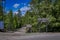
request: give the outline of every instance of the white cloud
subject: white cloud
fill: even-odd
[[[17,14],[18,14],[18,11],[15,11],[12,13]]]
[[[16,8],[21,4],[17,4],[17,3],[12,6],[15,8]]]
[[[25,6],[20,9],[22,11],[27,11],[31,9],[30,7]]]
[[[15,13],[16,14],[18,14],[17,10]]]
[[[31,8],[27,6],[23,6],[25,7],[20,8],[20,10],[23,16],[28,10],[32,9]]]

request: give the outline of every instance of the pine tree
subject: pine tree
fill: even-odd
[[[8,14],[8,17],[9,21],[8,26],[9,30],[14,30],[13,23],[13,13],[11,9]]]

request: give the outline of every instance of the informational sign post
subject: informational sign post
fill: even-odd
[[[46,32],[48,32],[47,28],[48,30],[47,24],[48,26],[49,22],[47,18],[38,18],[38,25],[39,23],[43,24],[41,23],[46,23]],[[39,29],[40,31],[40,28]]]

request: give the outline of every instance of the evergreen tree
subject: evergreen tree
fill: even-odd
[[[3,20],[3,11],[2,0],[0,2],[0,20]]]
[[[13,13],[11,9],[8,14],[9,23],[8,24],[8,29],[10,30],[14,30],[13,27],[14,29],[13,24]]]
[[[21,15],[22,17],[20,10],[18,10],[17,19],[18,17],[17,21],[18,23],[18,28],[22,27],[21,26]]]

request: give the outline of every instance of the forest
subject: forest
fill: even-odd
[[[27,24],[28,24],[32,25],[31,30],[34,32],[41,32],[39,31],[44,32],[46,32],[46,23],[42,22],[44,23],[39,23],[38,20],[38,18],[47,18],[48,19],[48,23],[49,23],[47,26],[47,31],[50,32],[60,32],[60,0],[32,0],[30,3],[30,7],[31,9],[26,12],[24,16],[23,17],[20,10],[18,10],[18,14],[15,13],[14,15],[12,10],[11,9],[8,13],[4,11],[4,14],[3,11],[3,7],[0,3],[0,21],[4,21],[4,24],[5,30],[10,30],[8,31],[12,30],[13,31],[22,27],[26,25]],[[39,28],[40,28],[40,29],[39,30]]]

